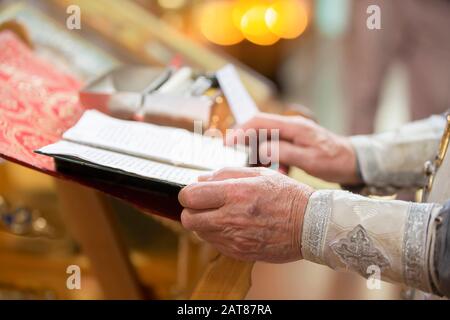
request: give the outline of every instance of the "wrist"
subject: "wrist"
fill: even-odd
[[[345,137],[341,137],[341,143],[343,151],[343,156],[340,165],[342,169],[341,177],[338,182],[341,184],[349,186],[354,186],[361,185],[363,182],[358,162],[356,151],[352,143],[350,138]]]
[[[292,244],[295,254],[294,260],[298,260],[303,259],[301,251],[301,243],[303,226],[304,218],[309,200],[311,196],[315,190],[307,185],[299,184],[294,195],[291,207],[291,212],[290,216],[292,217],[291,221],[292,231]]]

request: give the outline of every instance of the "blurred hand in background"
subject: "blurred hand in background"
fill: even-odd
[[[272,150],[278,150],[278,157],[281,166],[295,166],[303,170],[309,174],[328,181],[349,185],[361,183],[357,173],[357,162],[356,155],[349,138],[337,135],[319,125],[312,120],[299,116],[283,116],[271,114],[261,113],[226,136],[226,144],[232,145],[239,141],[243,141],[238,135],[245,135],[248,130],[275,129],[279,129],[279,141],[264,141],[260,143],[259,148],[260,154],[266,154]],[[272,148],[270,144],[279,143],[278,148]]]

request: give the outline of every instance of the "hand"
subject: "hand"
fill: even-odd
[[[349,139],[345,137],[337,135],[320,126],[313,121],[300,116],[282,116],[278,115],[261,113],[253,118],[226,137],[226,143],[229,145],[235,144],[239,135],[244,134],[249,130],[254,129],[258,130],[263,129],[279,129],[279,137],[280,139],[278,148],[272,148],[271,145],[274,141],[265,141],[260,144],[259,149],[260,155],[267,155],[269,150],[278,150],[279,161],[281,165],[290,166],[295,166],[303,170],[312,175],[328,181],[344,184],[357,184],[361,182],[357,172],[357,161],[355,152]]]
[[[199,237],[210,243],[222,253],[240,260],[262,261],[280,263],[301,259],[301,237],[303,218],[308,201],[313,189],[272,170],[264,168],[235,168],[220,170],[209,176],[202,177],[199,181],[182,189],[179,195],[179,201],[185,208],[182,213],[181,220],[184,227],[197,233]]]

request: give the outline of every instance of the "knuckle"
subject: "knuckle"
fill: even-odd
[[[183,188],[178,195],[179,201],[183,206],[187,207],[191,207],[193,204],[193,195],[192,188],[188,186],[188,187]]]
[[[187,207],[193,207],[194,203],[194,199],[193,198],[192,193],[189,192],[188,194],[187,192],[184,198],[184,203],[185,203]]]
[[[204,220],[204,224],[214,229],[215,230],[223,230],[224,226],[222,219],[219,214],[216,215],[212,216],[209,220],[205,221]]]
[[[225,183],[223,190],[226,201],[227,202],[233,202],[237,187],[237,183],[232,183],[234,184],[228,183],[226,185]]]
[[[230,187],[228,193],[228,194],[230,202],[234,204],[241,204],[245,203],[248,199],[249,195],[249,190],[247,189],[249,188],[244,185],[238,185],[240,186]]]
[[[188,229],[189,230],[193,230],[192,218],[190,214],[185,210],[184,209],[181,215],[181,222],[184,228]]]

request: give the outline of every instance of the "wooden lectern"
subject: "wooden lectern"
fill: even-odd
[[[47,62],[37,58],[15,32],[7,30],[0,32],[0,88],[0,156],[5,159],[55,177],[58,192],[65,219],[89,260],[103,290],[105,297],[109,299],[142,299],[146,297],[130,262],[128,253],[118,232],[116,222],[105,200],[105,194],[119,198],[139,208],[144,212],[161,216],[177,221],[182,211],[177,199],[143,196],[135,192],[130,192],[98,182],[94,182],[87,177],[68,177],[56,171],[53,159],[35,154],[34,150],[58,140],[64,131],[73,125],[82,114],[83,108],[78,101],[78,93],[81,83],[71,75],[63,73]],[[197,267],[206,264],[206,268],[198,284],[187,283],[186,288],[194,287],[192,298],[199,299],[239,299],[245,297],[250,285],[252,263],[239,262],[219,255],[210,249],[196,255],[202,259],[203,263],[196,263]],[[201,250],[186,243],[186,254],[190,255],[189,250]],[[191,263],[187,257],[184,261],[188,269]]]

